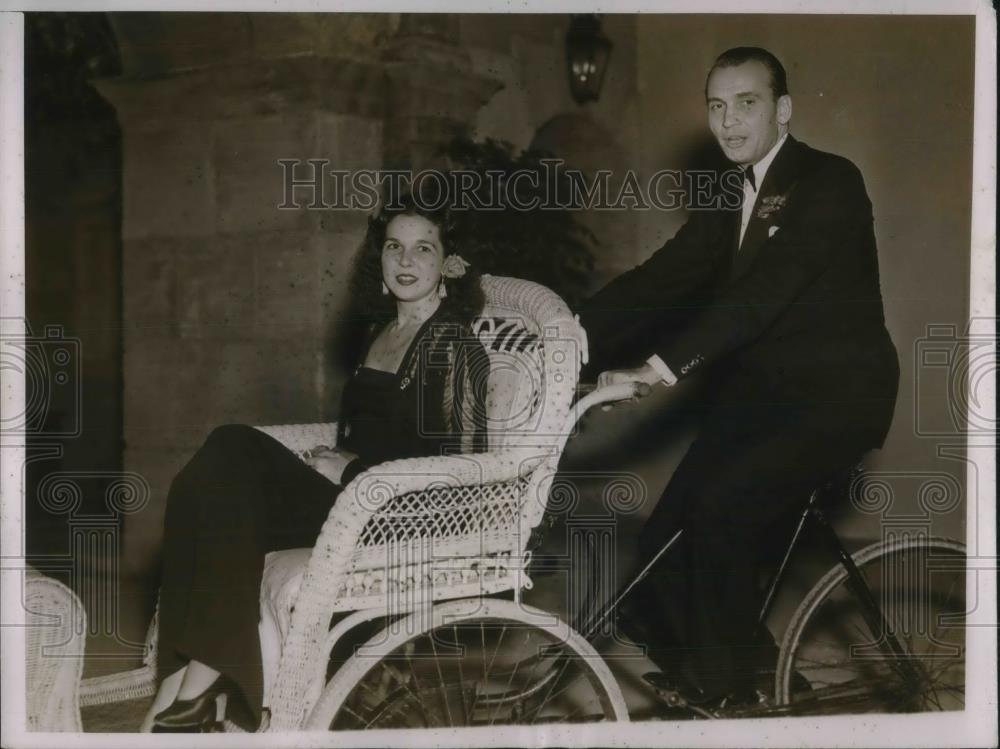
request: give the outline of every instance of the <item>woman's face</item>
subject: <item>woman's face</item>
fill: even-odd
[[[397,215],[389,221],[382,247],[381,262],[383,280],[392,294],[400,301],[418,301],[436,292],[441,278],[441,270],[445,255],[438,225],[420,215]]]

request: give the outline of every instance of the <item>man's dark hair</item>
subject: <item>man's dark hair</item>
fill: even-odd
[[[775,100],[784,95],[788,94],[786,71],[780,61],[771,53],[763,48],[746,46],[748,47],[736,47],[725,51],[717,57],[706,77],[706,98],[707,96],[707,80],[717,68],[735,67],[750,61],[758,61],[768,69],[770,76],[770,84]]]

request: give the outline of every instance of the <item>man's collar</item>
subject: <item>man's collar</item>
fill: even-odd
[[[757,191],[763,185],[763,181],[770,166],[778,152],[789,136],[788,132],[781,136],[764,157],[750,167],[753,169]]]

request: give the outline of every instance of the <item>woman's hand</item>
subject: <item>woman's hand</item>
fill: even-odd
[[[322,446],[318,446],[311,450],[305,460],[308,465],[335,484],[340,484],[343,473],[349,463],[359,457],[348,451]]]

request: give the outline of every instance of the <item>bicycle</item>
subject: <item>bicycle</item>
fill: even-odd
[[[782,638],[772,692],[758,704],[711,713],[694,708],[699,717],[753,717],[870,711],[902,712],[961,709],[964,705],[965,548],[960,542],[919,533],[884,539],[852,554],[846,550],[823,512],[823,501],[860,481],[857,471],[815,489],[802,513],[780,564],[769,583],[757,624],[763,627],[785,572],[810,520],[838,562],[813,587],[799,605]],[[630,590],[679,539],[678,532],[613,601],[580,626],[539,624],[552,616],[521,603],[517,590],[513,601],[494,598],[452,600],[432,607],[430,622],[421,622],[419,610],[390,624],[336,672],[314,708],[309,727],[350,728],[522,724],[630,719],[619,685],[591,641]],[[639,397],[642,393],[629,384],[598,389],[579,400],[574,420],[593,406]],[[811,688],[796,693],[792,687],[795,673],[805,676]]]

